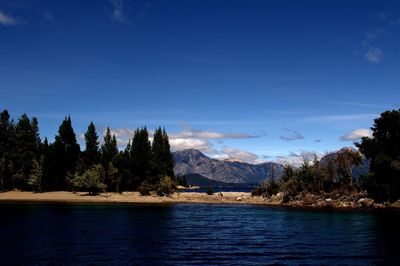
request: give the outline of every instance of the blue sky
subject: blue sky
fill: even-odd
[[[165,126],[170,135],[173,149],[196,148],[216,158],[234,158],[252,162],[267,160],[293,160],[310,152],[321,154],[351,145],[362,135],[368,135],[374,118],[384,110],[400,108],[400,1],[152,1],[116,0],[82,1],[0,0],[0,107],[8,109],[16,120],[23,111],[39,119],[42,137],[53,139],[64,116],[70,113],[77,136],[83,133],[92,119],[101,135],[108,125],[112,128],[123,147],[135,128],[146,124],[150,130],[160,125]]]

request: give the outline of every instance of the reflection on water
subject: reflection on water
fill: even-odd
[[[93,205],[73,204],[2,204],[0,206],[0,261],[4,264],[10,263],[25,264],[46,264],[50,263],[75,264],[95,263],[100,264],[139,264],[150,265],[165,264],[169,265],[182,264],[240,264],[245,265],[264,264],[337,264],[341,265],[400,264],[400,212],[333,212],[289,210],[240,205],[185,205],[145,206],[101,204]]]

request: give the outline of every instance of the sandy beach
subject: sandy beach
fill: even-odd
[[[62,202],[103,203],[111,202],[112,203],[149,203],[153,204],[160,203],[198,203],[233,204],[262,204],[266,203],[266,199],[261,197],[251,197],[251,193],[235,192],[225,192],[221,194],[217,193],[213,195],[207,195],[206,193],[186,192],[178,192],[173,194],[169,197],[160,197],[155,195],[149,196],[142,196],[137,192],[109,193],[103,193],[93,196],[85,192],[73,192],[63,191],[38,193],[19,191],[9,191],[0,193],[0,201],[16,201],[39,202]]]

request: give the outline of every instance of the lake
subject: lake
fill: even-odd
[[[209,264],[228,265],[266,265],[270,264],[293,265],[303,264],[312,265],[377,265],[400,265],[400,211],[354,211],[350,212],[297,210],[245,205],[217,205],[195,204],[157,205],[101,204],[90,204],[0,203],[0,264],[103,264],[170,265],[205,265]]]

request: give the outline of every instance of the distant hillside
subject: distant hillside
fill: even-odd
[[[271,177],[272,170],[274,173],[274,179],[278,178],[282,175],[283,165],[270,162],[258,164],[253,164],[237,161],[223,161],[215,159],[211,159],[199,151],[194,149],[185,150],[174,152],[173,154],[175,162],[174,170],[176,175],[179,176],[190,174],[198,174],[208,179],[220,182],[238,184],[257,184],[266,179]]]
[[[230,183],[221,182],[214,180],[209,179],[199,174],[187,174],[178,178],[182,178],[185,177],[189,186],[198,186],[202,188],[207,188],[208,186],[215,187],[219,187],[230,188],[247,186],[247,184],[237,183],[234,184]]]

